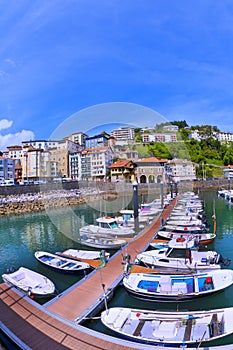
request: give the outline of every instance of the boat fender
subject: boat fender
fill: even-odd
[[[184,242],[185,240],[185,238],[183,237],[178,237],[177,239],[176,237],[176,242]]]

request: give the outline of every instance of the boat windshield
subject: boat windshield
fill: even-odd
[[[112,229],[119,227],[118,226],[117,222],[115,221],[109,224]]]
[[[190,250],[186,249],[181,249],[177,248],[175,249],[173,248],[169,248],[167,252],[166,256],[170,258],[184,258],[184,259],[188,257],[189,256],[188,251]]]

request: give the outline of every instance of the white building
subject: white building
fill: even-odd
[[[196,179],[196,173],[195,169],[196,165],[192,162],[185,159],[172,159],[174,160],[169,160],[167,164],[167,169],[166,173],[168,178],[170,178],[175,182],[183,181],[192,180]]]
[[[200,130],[193,130],[195,131],[191,131],[189,134],[189,139],[194,139],[198,141],[201,141],[202,137],[201,139],[201,135],[199,131]]]
[[[135,135],[134,128],[132,127],[127,126],[123,126],[117,129],[112,130],[110,134],[111,134],[111,136],[115,138],[117,144],[123,144],[131,142],[134,139]]]
[[[12,159],[14,159],[21,160],[22,158],[22,154],[23,154],[22,150],[22,146],[16,145],[12,146],[9,146],[7,147],[8,157]]]
[[[106,178],[108,171],[109,167],[113,162],[114,155],[113,151],[111,147],[100,147],[98,148],[92,148],[86,149],[81,152],[81,169],[82,179],[85,179],[97,181],[101,181],[106,180]]]
[[[169,124],[170,125],[166,125],[162,128],[165,130],[172,132],[178,132],[179,128],[177,125]]]
[[[34,148],[38,148],[40,149],[47,150],[51,148],[57,147],[60,141],[56,140],[31,140],[29,141],[22,141],[22,144],[23,148],[31,146]]]
[[[164,133],[157,133],[155,134],[143,134],[142,137],[144,143],[157,142],[177,142],[177,138],[176,134]]]
[[[222,141],[228,141],[232,142],[233,140],[233,134],[228,132],[218,132],[217,134],[216,132],[216,136],[217,140],[221,142]]]
[[[0,157],[0,180],[14,180],[15,176],[15,160],[13,159],[2,157]]]
[[[80,145],[80,146],[84,146],[85,145],[85,141],[88,136],[88,135],[82,132],[78,132],[74,133],[66,137],[65,139],[67,139],[71,141]]]

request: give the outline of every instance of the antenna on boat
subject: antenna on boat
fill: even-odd
[[[216,234],[216,220],[215,205],[215,200],[214,202],[213,209],[213,213],[212,217],[214,222],[213,233]]]

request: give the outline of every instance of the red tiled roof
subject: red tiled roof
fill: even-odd
[[[146,162],[144,163],[151,162],[160,162],[158,163],[163,162],[167,162],[167,161],[166,159],[162,159],[154,157],[152,157],[148,158],[138,159],[137,162]]]
[[[123,167],[132,166],[131,162],[132,164],[132,161],[130,160],[119,160],[117,161],[113,164],[110,166],[108,167],[111,168],[116,168]]]

